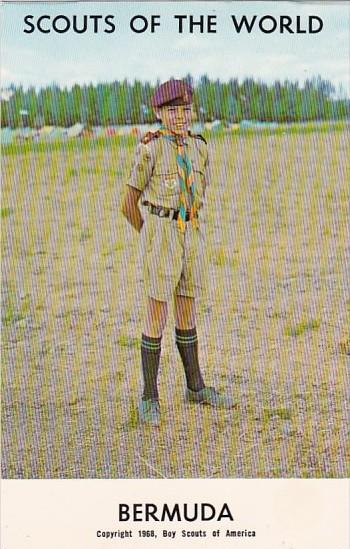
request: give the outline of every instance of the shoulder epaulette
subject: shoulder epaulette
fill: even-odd
[[[159,137],[160,136],[160,132],[158,130],[154,132],[149,131],[142,137],[141,141],[143,144],[147,144],[154,139]]]
[[[190,132],[189,133],[190,136],[201,140],[205,143],[207,144],[207,142],[205,138],[200,134],[194,134]]]

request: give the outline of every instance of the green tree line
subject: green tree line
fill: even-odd
[[[191,76],[187,74],[186,78],[195,88],[194,102],[194,110],[197,120],[205,122],[217,119],[233,123],[237,123],[244,119],[271,122],[296,122],[320,120],[341,120],[350,117],[350,103],[348,99],[334,99],[335,89],[332,83],[318,76],[307,80],[302,85],[297,81],[277,81],[269,85],[259,80],[247,78],[240,83],[236,77],[228,81],[212,80],[205,74],[195,84]],[[151,123],[155,121],[155,115],[150,106],[150,100],[155,87],[147,82],[123,80],[105,83],[82,85],[75,84],[71,89],[54,84],[37,90],[33,87],[24,90],[22,86],[10,86],[12,94],[8,101],[1,101],[1,126],[16,128],[24,126],[37,127],[48,125],[67,127],[79,122],[91,126],[98,126]]]

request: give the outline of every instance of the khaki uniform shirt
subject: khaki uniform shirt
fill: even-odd
[[[128,185],[142,191],[141,202],[147,201],[157,206],[174,209],[179,209],[180,188],[178,180],[177,159],[177,144],[162,136],[151,139],[147,144],[140,142],[137,147]],[[184,140],[186,152],[191,162],[196,188],[196,194],[198,209],[202,206],[209,175],[207,144],[200,138],[189,134]]]

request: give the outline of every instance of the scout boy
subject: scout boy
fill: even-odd
[[[198,362],[198,345],[195,312],[195,301],[201,287],[202,263],[204,252],[204,241],[200,218],[200,211],[204,201],[208,170],[208,157],[206,141],[202,136],[193,134],[189,131],[192,109],[192,89],[185,81],[173,79],[162,84],[156,89],[151,101],[157,117],[162,123],[157,131],[147,133],[137,147],[133,165],[122,210],[128,221],[144,237],[145,253],[145,284],[148,296],[147,310],[141,342],[141,355],[144,386],[142,398],[139,405],[139,416],[141,421],[153,425],[160,425],[160,412],[157,379],[161,349],[161,340],[167,317],[168,302],[174,299],[175,313],[175,340],[183,363],[187,385],[186,396],[188,401],[209,405],[219,408],[230,408],[234,405],[230,398],[205,385]],[[139,201],[147,212],[143,219],[138,205]]]

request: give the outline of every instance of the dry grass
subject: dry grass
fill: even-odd
[[[291,134],[219,136],[210,140],[214,176],[207,197],[208,286],[198,305],[197,325],[200,338],[200,357],[207,382],[234,394],[239,409],[223,412],[187,405],[183,400],[184,378],[175,347],[171,314],[164,334],[160,378],[162,426],[156,431],[138,426],[137,403],[141,385],[139,347],[145,304],[141,279],[141,261],[137,236],[120,216],[120,205],[131,162],[133,142],[110,146],[39,149],[34,153],[19,150],[3,157],[2,261],[3,371],[2,380],[3,476],[8,478],[133,477],[346,477],[346,428],[349,307],[348,274],[350,270],[348,209],[350,170],[346,147],[347,131],[295,132]]]

